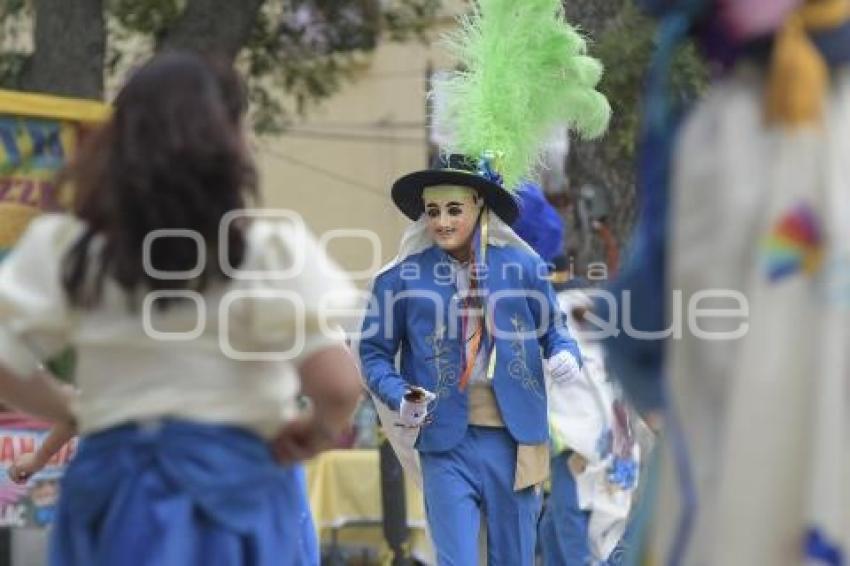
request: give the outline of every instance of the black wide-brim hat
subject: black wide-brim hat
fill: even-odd
[[[518,204],[512,195],[499,184],[480,174],[476,162],[467,156],[456,154],[442,156],[431,169],[410,173],[400,178],[393,184],[391,192],[392,200],[401,211],[412,220],[417,221],[424,211],[424,205],[422,194],[425,188],[444,185],[460,186],[472,188],[483,198],[486,206],[510,226],[514,223],[519,213]]]

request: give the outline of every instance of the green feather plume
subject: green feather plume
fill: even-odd
[[[505,188],[515,189],[538,162],[544,139],[556,125],[569,125],[585,138],[594,138],[604,134],[612,112],[606,98],[595,90],[603,70],[600,61],[586,55],[586,40],[565,20],[561,0],[478,0],[474,12],[461,18],[461,30],[448,38],[450,49],[458,58],[464,70],[453,73],[439,85],[447,97],[447,115],[456,133],[455,146],[450,150],[477,158],[488,155],[492,157],[494,168],[503,176]]]

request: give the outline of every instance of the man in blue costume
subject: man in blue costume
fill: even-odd
[[[392,188],[393,201],[405,215],[416,222],[406,232],[398,259],[375,278],[371,305],[364,321],[359,352],[369,389],[397,415],[394,425],[419,429],[415,445],[421,464],[426,509],[439,564],[477,564],[479,518],[483,516],[488,530],[488,564],[533,564],[536,526],[541,504],[539,485],[548,475],[548,435],[546,389],[542,370],[545,357],[555,382],[568,382],[579,377],[581,360],[578,348],[567,332],[549,281],[547,265],[508,227],[517,217],[516,201],[488,172],[490,168],[455,154],[443,160],[443,168],[412,173],[398,180]],[[401,349],[400,371],[393,361]]]
[[[565,21],[561,0],[478,0],[451,43],[463,71],[452,73],[438,85],[446,95],[445,119],[453,125],[455,137],[437,168],[408,174],[394,183],[392,201],[413,222],[402,237],[400,254],[377,275],[359,339],[359,353],[363,372],[393,446],[406,469],[416,473],[420,466],[428,521],[440,565],[477,565],[481,516],[487,527],[487,564],[533,565],[541,484],[548,475],[547,397],[543,363],[545,359],[555,383],[566,383],[580,376],[581,356],[560,314],[544,262],[510,227],[518,213],[514,194],[538,162],[544,138],[557,125],[574,126],[589,138],[605,132],[611,107],[596,89],[602,66],[586,54],[585,39]]]

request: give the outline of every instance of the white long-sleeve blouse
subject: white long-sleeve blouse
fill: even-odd
[[[0,264],[0,361],[22,377],[30,375],[39,364],[71,345],[77,352],[76,380],[80,393],[74,409],[81,432],[89,433],[128,422],[172,418],[242,426],[268,438],[294,413],[299,384],[298,364],[316,351],[344,342],[342,334],[334,329],[335,316],[353,307],[353,287],[340,269],[331,262],[314,237],[299,223],[281,220],[254,220],[246,232],[247,254],[237,276],[200,293],[185,291],[164,310],[156,305],[164,297],[150,293],[140,298],[139,308],[129,309],[127,293],[113,280],[106,277],[101,301],[94,309],[77,309],[70,304],[61,282],[62,259],[85,227],[79,220],[69,215],[46,214],[33,221],[13,251]]]

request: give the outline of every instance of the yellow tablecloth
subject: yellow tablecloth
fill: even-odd
[[[378,451],[373,449],[329,450],[306,464],[309,497],[315,523],[322,543],[330,543],[334,537],[341,543],[350,542],[375,548],[383,558],[390,554],[383,536],[382,525],[380,475]],[[406,478],[406,503],[411,551],[416,558],[432,564],[432,553],[428,539],[421,492],[410,480]]]

